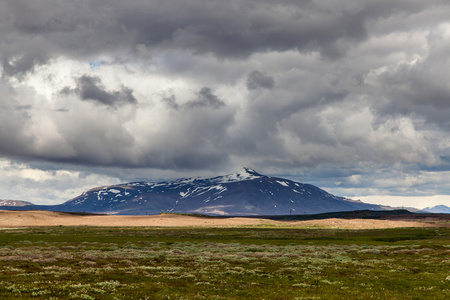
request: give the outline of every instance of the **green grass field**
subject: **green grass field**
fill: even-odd
[[[40,227],[41,228],[6,229],[0,230],[0,299],[244,299],[450,299],[450,228],[410,228],[375,230],[298,229],[292,228],[154,228]]]

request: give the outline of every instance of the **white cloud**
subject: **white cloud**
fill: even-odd
[[[59,170],[44,170],[33,168],[26,164],[5,159],[0,159],[0,199],[17,200],[22,200],[29,201],[36,204],[59,204],[77,196],[83,192],[95,186],[109,185],[119,183],[118,179],[113,177],[99,174],[91,174],[81,171]]]

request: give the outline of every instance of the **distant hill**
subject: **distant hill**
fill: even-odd
[[[450,214],[450,207],[443,205],[436,205],[438,206],[424,208],[423,211],[435,213],[445,213]]]
[[[384,210],[382,206],[360,202],[341,197],[335,196],[313,185],[296,182],[282,178],[265,176],[249,168],[245,168],[237,173],[223,176],[208,178],[187,178],[156,183],[140,182],[135,182],[103,187],[97,187],[85,192],[79,196],[62,204],[49,206],[35,205],[23,207],[25,209],[37,209],[55,211],[137,215],[156,214],[163,212],[190,213],[213,215],[231,215],[235,216],[250,215],[292,215],[361,210]],[[17,207],[2,207],[2,209],[22,209]]]
[[[23,206],[34,205],[31,203],[26,201],[16,200],[0,200],[0,206],[13,206],[11,207]]]

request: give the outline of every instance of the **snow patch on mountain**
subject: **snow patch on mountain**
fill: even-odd
[[[230,183],[250,180],[267,177],[258,173],[252,169],[244,167],[239,171],[235,173],[211,178],[207,177],[185,178],[176,180],[172,182],[159,183],[162,184],[181,185],[200,184],[203,182],[207,182],[208,184],[215,183]]]
[[[276,180],[277,183],[283,186],[288,187],[289,187],[289,184],[287,182],[281,181]]]
[[[223,183],[236,182],[241,181],[252,180],[257,179],[263,177],[263,176],[252,169],[243,167],[245,168],[242,169],[236,173],[223,176],[219,177],[216,177]]]

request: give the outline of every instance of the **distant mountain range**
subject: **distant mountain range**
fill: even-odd
[[[445,213],[450,214],[450,207],[443,205],[436,205],[438,206],[424,208],[423,211],[435,213]]]
[[[42,210],[72,212],[82,212],[129,215],[136,215],[157,214],[163,212],[237,216],[249,215],[286,215],[313,214],[344,211],[393,209],[389,207],[365,203],[333,195],[315,186],[308,184],[304,184],[281,178],[262,175],[249,168],[243,168],[239,173],[210,178],[187,178],[156,183],[140,182],[135,182],[103,187],[97,187],[85,192],[79,196],[60,205],[37,205],[31,204],[20,206],[14,205],[4,206],[0,209],[29,210]]]
[[[16,200],[0,200],[0,206],[13,206],[11,207],[23,206],[34,205],[31,203],[26,201]]]

